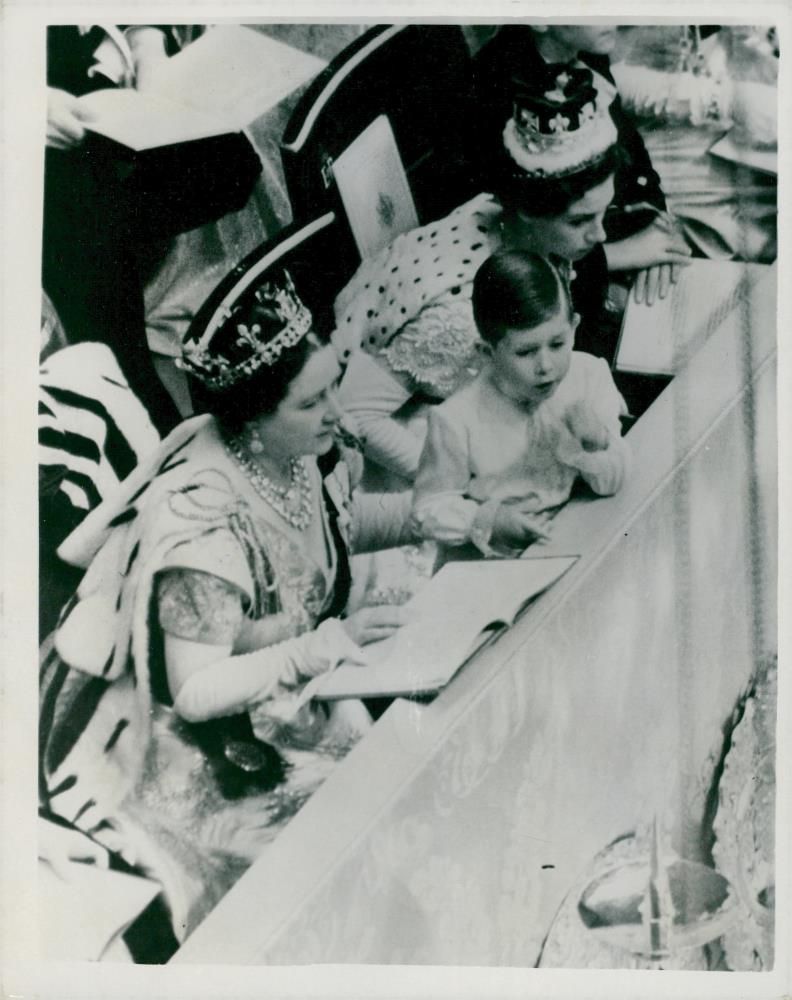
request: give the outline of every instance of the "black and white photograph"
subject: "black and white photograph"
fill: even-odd
[[[4,129],[5,463],[28,493],[3,488],[6,699],[5,763],[4,925],[27,944],[7,954],[9,996],[435,997],[424,972],[451,975],[442,996],[779,997],[791,989],[788,775],[789,680],[783,657],[784,564],[779,532],[779,432],[786,412],[777,354],[788,264],[783,223],[789,6],[737,3],[606,10],[604,4],[530,4],[431,14],[407,3],[303,13],[302,4],[219,5],[9,4],[3,14],[12,124]],[[359,975],[355,986],[331,992],[325,966]]]

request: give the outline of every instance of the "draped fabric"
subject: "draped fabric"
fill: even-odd
[[[48,355],[40,367],[38,415],[39,535],[39,636],[41,640],[54,628],[60,609],[79,581],[79,571],[63,563],[56,555],[57,547],[91,509],[112,493],[143,457],[155,449],[160,439],[144,406],[129,386],[111,349],[105,344],[90,342],[65,347]]]
[[[162,882],[177,937],[188,934],[316,788],[362,731],[357,726],[309,709],[292,718],[284,710],[299,692],[277,689],[272,701],[251,707],[251,721],[282,737],[279,748],[287,764],[285,779],[268,791],[254,790],[231,799],[224,793],[214,759],[204,751],[201,733],[174,714],[167,696],[162,634],[156,612],[157,581],[169,567],[209,573],[233,586],[243,597],[246,625],[271,618],[278,623],[278,640],[302,634],[344,606],[349,585],[345,548],[350,526],[350,478],[342,461],[309,465],[314,501],[314,522],[304,537],[259,500],[224,449],[212,418],[200,417],[182,424],[61,547],[62,558],[87,569],[79,590],[65,610],[53,641],[45,643],[41,679],[41,786],[43,805]],[[310,732],[310,741],[300,740],[299,733]]]
[[[138,463],[156,447],[159,437],[145,409],[130,389],[110,348],[105,344],[89,342],[70,346],[55,352],[40,366],[39,431],[39,471],[51,481],[59,470],[58,486],[74,507],[85,513],[113,491]]]
[[[751,98],[745,125],[769,141],[777,131],[776,111],[778,59],[750,43],[743,27],[722,27],[702,43],[703,71],[698,75],[678,73],[680,28],[643,25],[624,30],[622,58],[612,69],[626,105],[638,125],[666,193],[669,209],[677,216],[691,245],[702,255],[716,259],[737,259],[771,262],[777,253],[777,179],[709,155],[709,148],[732,126],[733,94],[738,93]]]

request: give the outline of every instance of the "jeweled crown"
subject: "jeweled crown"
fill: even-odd
[[[528,175],[534,177],[561,177],[578,171],[596,162],[617,140],[617,133],[606,102],[602,100],[594,84],[591,71],[568,64],[553,64],[545,67],[544,75],[530,87],[524,81],[514,80],[513,116],[506,125],[503,135],[505,147],[514,162]]]
[[[229,307],[221,317],[221,322],[210,326],[198,340],[184,339],[182,346],[182,356],[176,363],[212,389],[224,389],[246,379],[263,366],[271,366],[285,350],[297,344],[312,329],[312,315],[297,295],[291,276],[284,270],[282,281],[267,281],[253,290],[252,296]],[[272,336],[266,337],[264,331],[272,328],[273,322],[282,324],[280,330]],[[246,322],[235,322],[244,312]]]

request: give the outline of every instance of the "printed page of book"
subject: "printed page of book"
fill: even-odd
[[[94,117],[86,125],[89,130],[105,136],[135,151],[141,151],[226,134],[229,130],[225,122],[215,116],[182,106],[157,95],[126,89],[104,89],[85,95],[78,100]]]
[[[499,625],[511,625],[523,606],[558,580],[576,562],[577,556],[447,563],[406,606],[411,619],[387,640],[365,647],[369,660],[367,666],[345,665],[318,679],[313,696],[327,700],[348,697],[370,697],[435,691],[443,687],[477,648],[489,637],[484,632]]]
[[[287,95],[319,74],[327,64],[325,60],[279,41],[251,28],[240,25],[215,25],[161,66],[154,81],[154,89],[157,94],[185,106],[216,115],[224,121],[228,131],[237,131],[249,125],[272,108]]]
[[[771,269],[771,265],[697,259],[680,269],[678,280],[664,299],[658,299],[651,305],[636,302],[631,293],[626,309],[615,364],[615,370],[644,374],[675,375],[721,324],[740,321],[740,305],[751,292],[757,282]]]
[[[336,160],[333,166],[333,172],[361,259],[366,259],[391,243],[397,236],[418,226],[418,217],[406,174],[389,119],[382,114],[372,122]]]
[[[240,131],[266,113],[287,95],[319,73],[326,65],[326,61],[243,26],[213,26],[183,50],[159,66],[149,88],[143,92],[132,89],[105,89],[80,97],[79,102],[95,116],[88,128],[138,151]]]

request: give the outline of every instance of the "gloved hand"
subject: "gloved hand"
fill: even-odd
[[[340,621],[333,618],[324,621],[312,631],[245,655],[229,656],[215,662],[188,677],[179,690],[174,703],[175,710],[187,721],[196,722],[235,714],[273,695],[281,685],[293,686],[333,668],[343,660],[364,663],[365,655]]]

